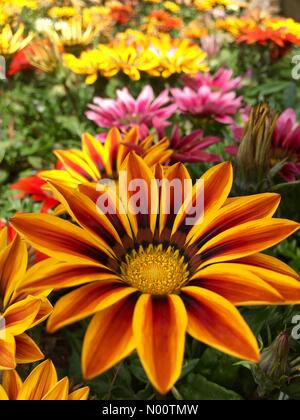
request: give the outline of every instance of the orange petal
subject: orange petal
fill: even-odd
[[[223,204],[227,198],[232,186],[233,174],[230,162],[224,162],[209,169],[194,186],[192,192],[188,194],[186,199],[175,220],[172,232],[175,235],[178,230],[186,233],[190,231],[191,225],[186,224],[187,217],[193,217],[193,208],[201,203],[203,197],[203,208],[198,217],[198,220],[193,223],[194,225],[203,223],[203,216],[206,221],[211,220],[214,214]],[[187,241],[190,241],[190,235],[187,235]]]
[[[202,269],[193,276],[193,280],[191,285],[207,289],[221,295],[235,305],[240,305],[277,304],[282,303],[284,299],[276,289],[272,287],[250,271],[245,268],[240,264],[230,263],[221,263],[219,264],[213,264]]]
[[[120,300],[136,292],[136,290],[127,286],[120,282],[107,280],[90,284],[77,289],[69,293],[60,299],[55,305],[53,313],[49,319],[47,329],[48,327],[48,331],[53,332],[62,327],[73,323],[87,317],[112,305],[113,305]]]
[[[123,140],[121,138],[121,143],[118,148],[117,161],[117,172],[119,172],[119,170],[123,162],[130,151],[130,148],[126,145],[128,144],[133,145],[137,145],[139,142],[139,131],[138,127],[132,127],[129,132],[126,133]]]
[[[169,239],[176,216],[179,210],[180,204],[184,202],[184,187],[186,180],[191,182],[190,176],[187,170],[183,164],[178,163],[165,169],[165,172],[160,181],[161,188],[160,189],[160,205],[159,226],[159,230],[162,240]]]
[[[87,400],[89,395],[90,390],[89,387],[84,387],[79,389],[78,389],[74,391],[70,394],[69,395],[68,399],[71,400]]]
[[[88,328],[84,339],[82,355],[82,366],[84,377],[90,379],[102,373],[112,367],[130,354],[135,349],[135,345],[132,330],[132,322],[134,309],[136,302],[136,296],[134,295],[126,298],[112,306],[96,314],[92,320]]]
[[[33,322],[32,327],[33,327],[39,324],[49,317],[48,316],[52,313],[53,309],[53,307],[49,301],[48,299],[43,296],[38,295],[37,297],[39,297],[41,301],[41,304],[38,312]]]
[[[235,357],[255,362],[259,362],[259,351],[256,339],[237,309],[228,301],[224,298],[211,291],[197,287],[190,286],[182,289],[182,297],[184,301],[188,315],[188,326],[187,330],[190,335],[196,339],[223,352]]]
[[[88,263],[60,263],[54,259],[48,259],[33,265],[27,272],[24,280],[20,285],[20,290],[30,292],[31,290],[40,291],[50,289],[58,289],[68,287],[72,287],[91,282],[91,281],[108,279],[109,278],[118,278],[107,269],[100,267],[96,264]]]
[[[7,227],[3,227],[5,228],[0,229],[0,252],[7,246],[8,242],[8,231]]]
[[[269,255],[260,253],[252,255],[236,260],[235,262],[263,268],[295,278],[297,280],[299,280],[299,275],[289,266],[278,259]]]
[[[90,160],[90,164],[93,168],[93,172],[97,174],[99,178],[101,177],[101,173],[104,169],[105,167],[105,163],[103,159],[104,153],[104,148],[102,144],[96,139],[91,135],[88,133],[83,133],[82,138],[82,149],[85,154],[85,155],[89,156]]]
[[[138,300],[134,314],[133,326],[136,348],[142,364],[152,384],[159,392],[163,394],[169,391],[180,376],[182,366],[185,344],[185,336],[187,324],[187,315],[183,304],[180,298],[175,295],[170,295],[160,298],[156,298],[149,295],[142,295]]]
[[[259,252],[272,246],[278,243],[298,230],[300,226],[298,223],[283,219],[278,219],[264,218],[239,225],[225,231],[205,243],[198,253],[200,255],[204,265],[230,260],[236,259]]]
[[[127,201],[127,205],[123,204],[127,210],[128,217],[131,223],[134,233],[139,235],[138,241],[145,239],[145,235],[150,235],[149,240],[152,236],[150,232],[154,233],[158,211],[158,190],[157,183],[152,172],[141,157],[137,156],[134,152],[130,152],[126,158],[120,170],[123,175],[126,174],[126,180],[122,175],[119,182],[119,194],[126,192],[127,196],[123,198]]]
[[[236,198],[233,202],[224,206],[216,213],[214,218],[207,223],[205,218],[203,224],[195,226],[191,235],[193,235],[192,242],[197,241],[197,247],[201,246],[210,239],[220,233],[235,226],[254,220],[257,220],[266,217],[272,217],[278,207],[280,200],[280,195],[270,193],[260,194],[249,196]]]
[[[144,155],[143,153],[143,158],[148,166],[152,167],[157,164],[163,164],[172,156],[174,152],[173,150],[169,148],[170,146],[170,141],[166,138],[162,138],[158,143],[154,143],[152,146],[145,150]]]
[[[13,336],[7,333],[5,333],[5,340],[0,339],[0,370],[15,369],[16,365],[15,356],[16,345],[15,344],[15,340]]]
[[[30,374],[25,381],[22,388],[19,393],[18,400],[40,400],[56,385],[57,381],[57,376],[55,368],[53,364],[50,360],[47,360],[37,366]]]
[[[42,400],[68,400],[69,385],[69,381],[67,377],[66,377],[57,382],[57,383],[43,398],[42,396]]]
[[[28,241],[37,249],[47,255],[68,262],[85,262],[92,261],[101,264],[107,262],[107,255],[106,251],[93,241],[87,231],[72,224],[72,223],[51,215],[41,214],[23,214],[14,216],[11,220],[11,223],[18,232],[25,236]]]
[[[76,188],[81,181],[77,180],[68,173],[67,171],[63,170],[57,170],[53,170],[43,171],[38,174],[40,178],[45,180],[46,181],[51,181],[67,186],[71,188]]]
[[[28,329],[32,327],[34,321],[39,311],[41,304],[41,299],[32,296],[28,296],[28,297],[9,306],[4,313],[3,316],[5,318],[6,326],[6,333],[17,335],[21,334]]]
[[[24,333],[15,337],[16,347],[16,362],[19,364],[25,364],[30,363],[44,359],[44,355],[41,351],[37,345],[27,334]]]
[[[283,299],[282,304],[300,304],[300,278],[296,279],[290,275],[284,274],[265,268],[252,265],[241,264],[241,267],[245,268],[275,289],[282,295]]]
[[[72,149],[68,150],[56,150],[54,153],[58,159],[62,162],[64,167],[71,176],[77,181],[81,183],[95,181],[99,180],[99,173],[95,169],[94,165],[90,161],[89,157],[84,153],[81,150]]]
[[[21,389],[22,385],[22,381],[16,370],[8,370],[3,372],[2,384],[5,391],[10,400],[16,400],[20,389]]]
[[[18,234],[14,239],[12,243],[3,250],[0,255],[0,271],[1,275],[0,282],[0,294],[4,297],[3,302],[4,307],[6,307],[10,299],[18,284],[24,277],[26,271],[28,259],[27,254],[27,249],[25,243],[21,239]],[[18,262],[16,265],[16,260]]]
[[[110,249],[117,242],[122,245],[120,237],[116,230],[109,220],[107,216],[99,211],[92,200],[85,195],[77,191],[56,183],[51,183],[50,187],[54,193],[55,197],[61,202],[75,221],[83,228],[89,231],[90,235],[94,238],[95,242],[99,242],[100,246],[105,248],[113,254]]]

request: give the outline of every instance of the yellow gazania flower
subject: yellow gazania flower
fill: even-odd
[[[228,17],[225,19],[217,19],[215,25],[217,29],[222,29],[228,32],[234,36],[237,37],[241,35],[242,30],[247,29],[251,29],[255,28],[257,24],[256,23],[254,19],[250,18],[242,17],[243,18],[233,17]]]
[[[152,52],[145,49],[139,50],[133,46],[127,46],[123,43],[116,45],[108,46],[104,44],[100,44],[98,48],[102,61],[99,65],[102,75],[106,77],[112,77],[121,71],[133,80],[140,80],[140,72],[150,72],[157,64],[158,60]]]
[[[39,4],[38,5],[39,1],[37,0],[2,0],[2,7],[7,6],[12,7],[16,7],[22,10],[22,8],[26,7],[34,10],[38,8]]]
[[[190,40],[186,39],[180,40],[175,40],[171,45],[168,36],[155,39],[153,39],[149,48],[156,56],[159,62],[158,66],[152,70],[148,70],[148,74],[155,76],[161,74],[163,78],[167,78],[174,74],[186,73],[192,75],[197,73],[200,71],[207,71],[209,66],[205,63],[206,53],[202,51],[198,45],[192,44]]]
[[[171,1],[164,1],[163,4],[164,8],[171,12],[175,13],[179,13],[180,11],[181,10],[179,5]]]
[[[82,139],[82,150],[73,149],[65,151],[63,150],[58,150],[54,152],[57,157],[62,164],[64,169],[60,170],[53,170],[40,172],[39,176],[44,179],[58,182],[73,188],[81,184],[91,182],[95,183],[101,179],[113,179],[117,178],[121,165],[130,151],[139,149],[139,153],[151,168],[158,163],[164,163],[169,159],[173,152],[169,147],[169,141],[165,138],[154,144],[152,137],[148,137],[140,142],[137,128],[133,128],[123,137],[117,128],[112,128],[109,132],[103,145],[96,139],[88,133],[83,134]]]
[[[102,58],[98,50],[90,50],[81,52],[80,59],[71,54],[63,54],[63,62],[64,66],[72,71],[77,74],[86,76],[85,80],[86,84],[93,84],[97,80],[99,72],[99,66],[102,62]]]
[[[49,9],[48,14],[52,19],[68,19],[78,15],[79,14],[77,9],[73,7],[58,7],[56,6]]]
[[[55,23],[55,29],[52,27],[47,28],[45,32],[56,44],[61,44],[65,47],[86,46],[92,43],[102,30],[102,25],[98,24],[96,25],[90,24],[86,27],[84,27],[82,17],[80,16],[76,16],[68,20],[60,21]]]
[[[23,284],[27,282],[37,265],[26,271],[28,260],[27,248],[25,244],[17,235],[11,244],[7,245],[7,229],[0,230],[0,370],[14,369],[17,363],[28,363],[42,359],[44,356],[38,347],[25,331],[42,322],[52,312],[52,306],[46,298],[48,292],[41,294],[29,289],[25,294],[19,290]]]
[[[66,377],[58,381],[56,370],[51,360],[46,360],[35,368],[29,375],[23,383],[19,375],[15,370],[9,371],[3,373],[2,384],[0,379],[0,400],[88,400],[89,388],[87,387],[80,388],[70,393],[69,384],[69,379]]]
[[[265,19],[263,22],[264,26],[268,28],[273,28],[271,29],[278,30],[278,29],[285,30],[287,34],[288,33],[300,38],[300,23],[295,21],[291,18],[287,19]]]
[[[246,8],[248,7],[247,3],[243,1],[231,0],[195,0],[194,3],[195,7],[200,11],[204,12],[209,11],[218,6],[222,6],[225,8],[230,8],[239,10],[241,8]]]
[[[24,37],[24,25],[20,24],[16,32],[14,34],[9,24],[6,24],[0,32],[0,55],[9,56],[13,54],[27,46],[33,38],[34,34],[30,33],[28,36]]]
[[[136,153],[129,153],[121,168],[126,174],[126,181],[120,178],[115,196],[110,194],[112,190],[98,191],[82,184],[77,191],[53,182],[52,188],[57,197],[78,225],[51,215],[41,214],[16,215],[10,223],[34,246],[51,257],[26,286],[37,289],[72,287],[72,291],[59,300],[48,323],[48,330],[51,332],[89,316],[94,315],[84,338],[82,358],[83,373],[86,378],[92,378],[104,372],[136,350],[150,381],[160,393],[166,393],[179,378],[184,354],[186,332],[196,339],[230,355],[255,362],[259,361],[259,351],[256,339],[236,307],[242,305],[300,303],[300,284],[298,275],[281,261],[260,252],[276,244],[299,229],[299,224],[288,220],[271,218],[279,205],[280,197],[271,193],[228,199],[233,179],[231,164],[226,162],[212,168],[202,176],[203,183],[196,184],[190,194],[182,194],[181,187],[191,179],[184,165],[179,164],[163,169],[158,166],[155,174]],[[204,183],[204,212],[192,226],[187,218],[198,199],[203,196]],[[100,211],[99,200],[111,203],[110,197],[113,204],[109,212]],[[179,195],[184,203],[178,212],[177,207],[178,191],[167,186],[180,184]],[[140,181],[136,190],[132,190],[132,182]],[[139,211],[139,203],[143,203],[146,211]]]

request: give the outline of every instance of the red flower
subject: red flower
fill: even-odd
[[[29,62],[26,55],[26,48],[22,50],[17,52],[13,57],[11,63],[7,72],[7,76],[10,77],[20,72],[25,71],[32,69],[32,67]]]
[[[17,198],[22,198],[27,196],[31,196],[32,200],[36,202],[42,202],[43,204],[41,210],[44,213],[51,209],[55,207],[59,204],[57,200],[52,197],[48,191],[43,188],[47,183],[36,175],[26,177],[11,186],[12,189],[21,191],[17,196]]]

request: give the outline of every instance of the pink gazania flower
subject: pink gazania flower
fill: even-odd
[[[98,126],[106,128],[116,127],[126,131],[135,126],[139,126],[140,134],[141,138],[145,138],[149,133],[149,127],[160,128],[165,127],[170,124],[167,120],[176,112],[177,108],[176,104],[172,103],[168,90],[165,90],[155,99],[154,93],[152,87],[147,84],[136,99],[130,94],[127,88],[116,91],[117,98],[115,100],[96,96],[93,100],[93,104],[89,104],[89,109],[86,113],[87,118],[95,122]]]
[[[296,177],[300,175],[300,125],[297,121],[296,113],[292,108],[288,108],[281,114],[277,120],[274,132],[272,137],[271,166],[273,166],[277,163],[286,160],[279,174],[286,182],[291,182],[295,181]],[[244,131],[244,127],[234,124],[231,128],[236,144],[236,145],[229,146],[225,149],[228,153],[233,155],[237,153],[238,149],[238,144],[241,140]],[[247,123],[248,119],[245,114],[242,119]]]
[[[242,80],[240,77],[233,78],[233,71],[225,68],[221,68],[213,75],[208,72],[206,73],[199,73],[194,76],[185,76],[182,78],[186,86],[190,87],[191,89],[196,90],[204,86],[210,87],[213,91],[217,91],[228,92],[240,88]]]
[[[51,193],[44,188],[46,185],[46,181],[40,178],[38,174],[35,175],[23,178],[19,180],[19,181],[11,185],[11,189],[20,191],[16,196],[16,198],[23,198],[29,196],[31,197],[32,201],[37,202],[42,202],[41,213],[47,213],[51,209],[55,208],[59,203],[56,199],[54,199]]]
[[[170,148],[174,150],[174,152],[170,159],[170,164],[181,162],[195,163],[198,162],[205,162],[210,163],[215,162],[219,162],[222,160],[220,156],[208,152],[203,149],[207,149],[211,145],[221,142],[220,138],[212,136],[205,137],[203,130],[200,129],[192,131],[190,134],[185,135],[181,135],[180,130],[178,126],[174,126],[170,138]]]
[[[199,118],[211,118],[220,123],[225,124],[231,124],[235,120],[231,117],[237,113],[242,104],[242,97],[237,97],[236,92],[232,91],[215,90],[211,85],[204,84],[199,87],[194,86],[193,88],[186,86],[182,89],[177,88],[170,90],[173,96],[176,104],[181,112],[195,116]]]

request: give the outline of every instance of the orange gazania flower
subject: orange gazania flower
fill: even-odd
[[[169,148],[170,143],[167,138],[161,139],[158,143],[154,143],[153,138],[150,136],[139,142],[139,133],[137,128],[133,128],[123,137],[117,128],[112,128],[108,133],[106,138],[103,144],[88,133],[83,134],[82,139],[82,150],[71,149],[66,151],[62,150],[54,151],[64,169],[58,170],[43,171],[38,175],[43,179],[61,182],[71,187],[75,187],[80,184],[90,182],[96,182],[102,179],[113,179],[117,177],[121,165],[128,154],[132,150],[136,151],[145,161],[151,167],[159,163],[165,163],[174,152]]]
[[[129,187],[132,181],[141,180],[139,202],[146,204],[148,211],[141,213],[133,203],[124,212],[123,201],[117,199],[117,211],[104,213],[97,209],[93,200],[107,199],[106,192],[97,192],[87,185],[80,186],[78,191],[56,184],[51,187],[78,225],[49,215],[26,214],[14,217],[11,223],[31,244],[52,257],[27,286],[42,290],[49,288],[73,287],[72,291],[59,300],[48,323],[48,330],[51,332],[89,316],[94,315],[86,333],[83,345],[82,366],[85,378],[92,378],[104,372],[136,350],[149,379],[159,392],[166,393],[179,378],[184,354],[186,332],[196,339],[233,356],[255,362],[259,361],[259,350],[255,337],[235,306],[300,302],[300,284],[298,275],[282,262],[260,252],[274,245],[299,229],[299,224],[288,220],[271,218],[281,201],[277,194],[265,194],[227,199],[232,185],[232,169],[230,163],[223,163],[212,168],[203,175],[204,189],[204,221],[189,225],[187,215],[203,191],[201,182],[195,185],[191,194],[187,196],[180,211],[176,211],[176,190],[167,194],[167,181],[179,180],[182,186],[191,177],[184,166],[179,164],[163,169],[157,166],[156,177],[144,161],[134,153],[130,153],[121,167],[127,174],[127,183],[119,179],[119,192],[126,195],[129,203],[135,194]],[[161,180],[160,186],[155,182],[156,178]]]
[[[0,235],[0,370],[14,369],[17,363],[30,363],[42,359],[44,356],[38,347],[25,331],[42,322],[52,312],[52,307],[46,297],[49,292],[45,293],[41,293],[33,291],[29,288],[26,293],[20,291],[21,286],[28,281],[34,268],[30,269],[26,272],[28,261],[27,247],[17,234],[14,238],[11,243],[7,246],[7,228],[1,230]]]
[[[153,10],[149,16],[145,18],[145,24],[144,26],[149,33],[156,32],[168,32],[174,29],[178,29],[182,27],[183,23],[179,17],[173,16],[167,12],[163,10]]]
[[[259,26],[249,29],[245,28],[241,30],[241,33],[237,40],[238,44],[243,42],[249,44],[253,44],[257,43],[262,45],[266,45],[272,43],[282,48],[287,46],[291,46],[293,44],[300,45],[300,39],[293,35],[288,33],[283,29],[264,28]]]
[[[0,400],[87,400],[89,393],[89,388],[87,387],[79,388],[70,393],[69,386],[69,379],[66,377],[58,381],[56,370],[53,364],[50,360],[46,360],[35,368],[29,375],[23,383],[16,370],[3,372],[2,385],[0,380]]]

